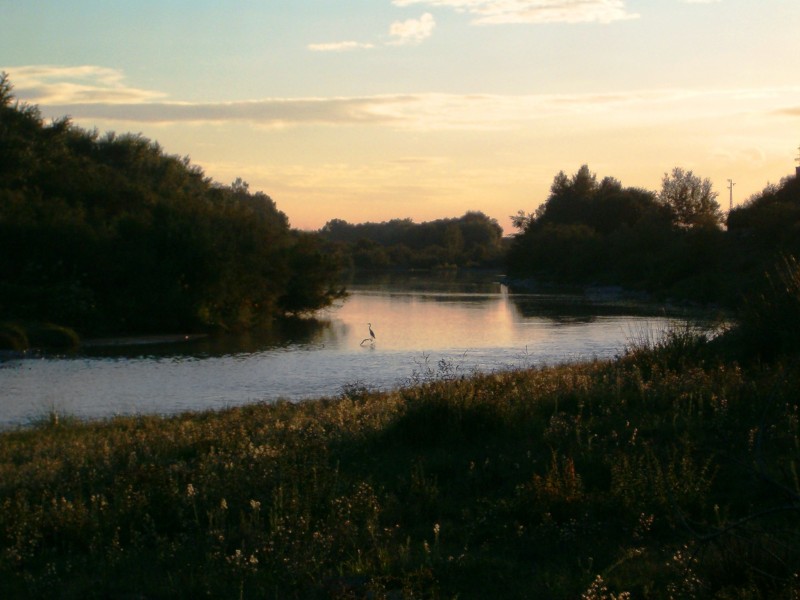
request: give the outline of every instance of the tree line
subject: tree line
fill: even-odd
[[[216,184],[186,157],[167,155],[159,145],[140,135],[85,131],[64,118],[45,124],[38,107],[16,101],[6,74],[0,75],[0,321],[50,321],[93,333],[165,331],[208,329],[244,329],[259,326],[281,315],[302,313],[325,306],[343,293],[338,286],[339,257],[328,251],[318,235],[291,230],[286,215],[263,193],[251,193],[241,178],[229,185]]]
[[[415,224],[411,219],[395,219],[387,222],[352,224],[340,219],[330,220],[319,232],[324,239],[335,246],[346,257],[351,268],[372,270],[387,269],[421,269],[463,267],[470,268],[498,267],[502,265],[504,257],[503,230],[497,221],[480,212],[471,211],[458,218],[442,219]]]
[[[508,253],[508,270],[513,277],[565,284],[619,285],[651,292],[665,297],[735,305],[765,282],[763,274],[772,270],[781,256],[800,256],[800,183],[796,177],[785,178],[779,185],[771,185],[725,216],[721,211],[710,181],[678,167],[665,174],[659,192],[625,186],[610,176],[601,180],[584,165],[571,177],[560,171],[555,177],[547,200],[532,214],[519,213],[512,219],[519,232],[514,238]]]
[[[504,268],[513,279],[572,285],[618,285],[673,298],[736,305],[746,294],[775,293],[800,254],[800,185],[794,176],[770,186],[724,216],[710,181],[678,167],[664,175],[660,192],[624,186],[611,176],[599,180],[585,164],[571,176],[562,171],[555,176],[547,200],[532,213],[521,211],[511,219],[519,233],[506,240],[497,221],[480,212],[418,224],[409,219],[354,224],[335,218],[316,233],[295,231],[271,198],[238,179],[228,186],[214,182],[186,157],[169,155],[157,144],[138,134],[99,133],[78,128],[66,117],[45,124],[38,107],[15,101],[7,75],[0,73],[0,321],[48,321],[68,325],[86,333],[102,333],[253,328],[282,315],[306,313],[327,305],[344,293],[340,285],[342,269]],[[762,275],[772,270],[771,281]]]

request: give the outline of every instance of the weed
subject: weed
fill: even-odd
[[[37,427],[0,433],[0,593],[2,597],[435,598],[640,598],[701,597],[738,598],[790,597],[800,569],[799,410],[800,368],[794,361],[746,367],[711,360],[702,338],[680,334],[631,350],[618,360],[466,377],[448,366],[401,390],[384,394],[353,383],[337,397],[314,402],[263,404],[171,417],[126,417],[103,422],[83,422],[54,413]]]

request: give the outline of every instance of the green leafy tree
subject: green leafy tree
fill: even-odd
[[[708,178],[702,179],[690,170],[688,171],[676,166],[670,173],[665,173],[662,179],[662,186],[659,196],[659,200],[672,211],[674,222],[681,227],[719,227],[722,221],[722,215],[719,204],[716,200],[718,195],[713,189],[712,183]]]

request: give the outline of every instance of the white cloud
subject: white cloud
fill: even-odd
[[[425,13],[418,19],[410,19],[403,21],[397,21],[391,24],[389,30],[390,41],[386,45],[407,45],[420,43],[431,36],[436,25],[434,17],[429,13]],[[309,50],[321,52],[337,52],[375,48],[374,44],[354,41],[343,41],[330,43],[314,43],[307,46]]]
[[[624,0],[393,0],[394,5],[402,7],[418,4],[451,8],[457,11],[473,15],[473,22],[477,24],[544,23],[565,23],[596,22],[607,23],[620,20],[638,18],[639,14],[627,12]]]
[[[390,34],[393,38],[392,44],[401,45],[419,43],[431,36],[436,25],[434,17],[429,13],[425,13],[418,19],[410,19],[393,23],[390,27]]]
[[[343,42],[323,43],[308,44],[308,49],[313,51],[326,52],[338,52],[363,49],[369,49],[374,48],[374,44],[354,41],[341,41]]]
[[[148,102],[164,98],[166,94],[127,86],[124,81],[124,74],[119,70],[93,65],[70,67],[43,65],[4,68],[15,90],[15,95],[28,101],[42,104],[83,103],[114,104]]]

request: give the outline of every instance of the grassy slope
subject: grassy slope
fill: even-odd
[[[675,335],[667,344],[634,350],[618,361],[455,379],[446,371],[436,381],[385,395],[352,388],[337,399],[301,404],[261,405],[167,419],[146,417],[90,424],[49,422],[33,430],[0,435],[0,597],[123,598],[211,597],[226,598],[581,598],[691,598],[795,598],[800,568],[800,487],[798,483],[800,370],[796,364],[747,369],[706,359],[706,345],[688,336]]]

